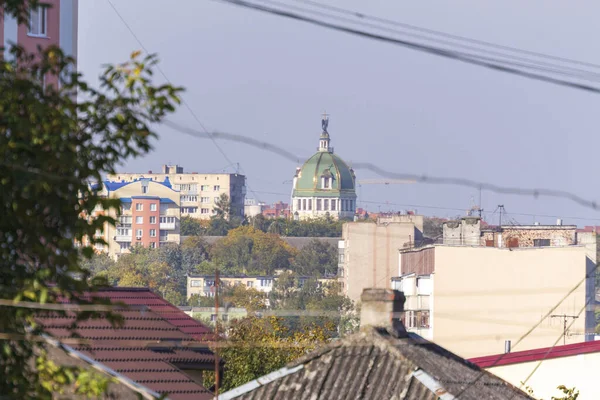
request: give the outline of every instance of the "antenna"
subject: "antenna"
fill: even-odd
[[[502,224],[502,212],[504,211],[506,215],[506,212],[504,206],[505,205],[498,205],[499,215],[499,228],[501,228]]]

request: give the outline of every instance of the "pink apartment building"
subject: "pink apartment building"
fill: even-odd
[[[54,45],[60,46],[65,54],[77,58],[78,8],[78,0],[40,0],[49,7],[37,7],[29,12],[29,26],[18,24],[16,18],[2,13],[0,8],[0,47],[4,47],[4,53],[6,57],[12,45],[17,44],[32,52],[37,51],[37,46],[44,48]],[[57,78],[48,77],[48,84]]]

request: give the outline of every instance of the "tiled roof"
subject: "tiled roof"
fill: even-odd
[[[77,323],[76,333],[83,339],[90,341],[91,345],[72,345],[73,349],[112,369],[118,373],[156,392],[169,394],[169,400],[196,400],[211,399],[213,394],[179,369],[187,366],[191,369],[211,369],[215,361],[215,355],[200,342],[212,339],[212,331],[206,326],[186,314],[147,288],[113,288],[98,292],[96,296],[110,299],[115,304],[122,303],[129,307],[129,311],[118,311],[124,318],[123,326],[114,328],[104,319],[89,320]],[[68,326],[73,322],[73,318],[49,314],[37,318],[49,334],[59,340],[71,337]]]
[[[219,399],[306,399],[378,399],[435,400],[439,398],[455,398],[460,394],[460,400],[471,400],[531,399],[528,395],[504,381],[440,347],[417,336],[398,339],[381,330],[367,329],[345,339],[330,344],[274,373],[222,394]],[[480,379],[473,383],[481,375]]]
[[[537,361],[547,359],[565,357],[590,353],[595,353],[600,352],[600,341],[592,341],[545,348],[541,348],[516,352],[505,354],[498,354],[470,359],[469,361],[483,368]]]

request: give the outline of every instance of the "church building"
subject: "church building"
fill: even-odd
[[[328,116],[324,113],[322,121],[322,132],[319,139],[318,152],[308,159],[301,168],[297,168],[293,181],[292,206],[292,216],[296,219],[304,219],[324,217],[328,215],[333,218],[354,218],[356,206],[355,173],[338,155],[334,154],[334,149],[330,145],[330,136],[328,132]]]

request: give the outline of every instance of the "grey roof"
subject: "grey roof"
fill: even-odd
[[[281,239],[291,246],[296,248],[300,250],[304,247],[311,241],[314,239],[331,244],[332,245],[337,248],[339,241],[343,238],[335,237],[291,237],[281,236]],[[226,236],[201,236],[209,245],[214,244],[218,240],[223,238]],[[181,243],[187,238],[192,236],[181,236]]]
[[[292,399],[364,399],[449,400],[453,399],[470,400],[533,399],[526,394],[508,383],[452,353],[415,335],[411,335],[407,338],[397,338],[380,329],[367,328],[356,334],[330,344],[292,363],[280,370],[222,394],[218,399],[265,400]]]

